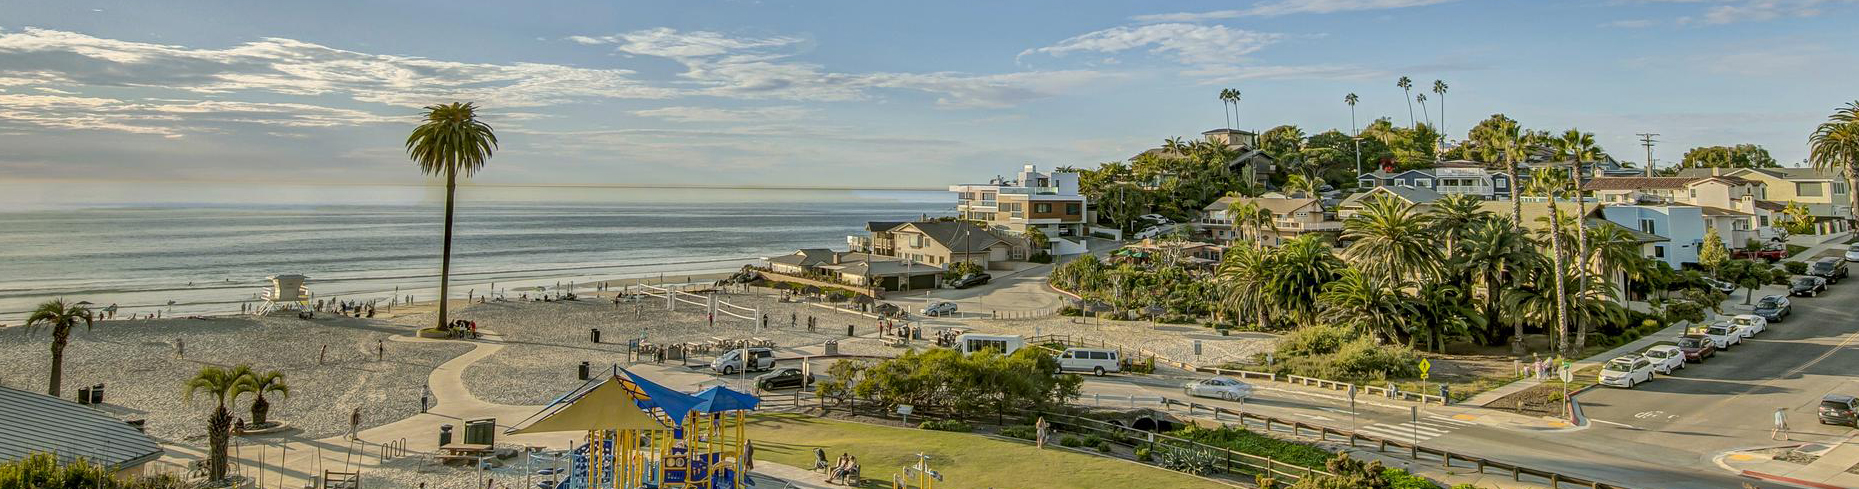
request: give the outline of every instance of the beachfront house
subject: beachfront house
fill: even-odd
[[[971,262],[985,269],[1001,268],[1001,264],[1010,260],[1025,260],[1028,250],[1024,240],[1009,238],[968,222],[960,221],[923,221],[900,224],[887,230],[894,243],[894,256],[915,262],[949,268],[960,262]]]
[[[61,466],[81,458],[93,464],[114,468],[118,477],[132,477],[144,475],[146,465],[159,459],[164,453],[160,445],[140,429],[97,409],[48,395],[0,387],[0,462],[18,461],[33,453],[53,453]]]
[[[1251,204],[1272,214],[1272,225],[1264,228],[1261,243],[1268,246],[1276,246],[1284,240],[1304,234],[1316,232],[1333,232],[1342,230],[1342,221],[1333,219],[1325,212],[1319,199],[1311,198],[1267,197],[1252,198],[1229,196],[1218,199],[1206,207],[1196,226],[1218,240],[1229,241],[1250,237],[1245,235],[1250,230],[1237,229],[1229,210],[1235,204],[1242,205]]]
[[[1011,180],[998,177],[987,183],[951,185],[948,190],[957,194],[958,219],[977,222],[990,230],[1007,235],[1022,236],[1036,228],[1049,239],[1050,249],[1040,251],[1055,255],[1071,255],[1088,252],[1083,241],[1091,217],[1088,197],[1079,194],[1078,173],[1057,171],[1040,173],[1035,165],[1026,165]],[[872,239],[878,241],[877,230],[867,229],[875,234]]]
[[[811,280],[822,280],[846,285],[872,287],[893,291],[908,289],[935,288],[939,277],[946,269],[940,266],[910,262],[899,257],[852,251],[836,251],[825,249],[801,249],[792,254],[767,258],[768,268],[774,273]]]

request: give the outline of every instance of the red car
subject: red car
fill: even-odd
[[[1783,259],[1787,257],[1787,253],[1785,249],[1775,248],[1773,249],[1765,249],[1757,251],[1738,250],[1733,253],[1733,258],[1738,259],[1760,259],[1772,263]]]
[[[1682,352],[1686,362],[1701,362],[1706,358],[1713,356],[1717,350],[1714,342],[1704,335],[1689,334],[1680,336],[1677,341],[1677,345]]]

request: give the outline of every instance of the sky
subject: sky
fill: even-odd
[[[1655,159],[1672,164],[1691,146],[1755,143],[1788,166],[1805,158],[1807,133],[1838,106],[1859,98],[1859,40],[1850,33],[1859,0],[1384,0],[895,2],[847,1],[319,1],[315,2],[14,0],[0,4],[0,181],[61,180],[414,184],[429,182],[406,157],[403,142],[426,104],[473,101],[501,139],[499,151],[474,181],[481,184],[666,185],[934,188],[1009,174],[1023,166],[1090,166],[1126,158],[1162,141],[1227,125],[1218,90],[1241,90],[1237,127],[1256,131],[1292,123],[1311,133],[1352,126],[1344,94],[1357,93],[1356,125],[1380,118],[1433,120],[1456,138],[1489,114],[1504,113],[1533,129],[1590,131],[1608,152],[1628,161],[1644,160],[1634,133],[1660,133]],[[1401,75],[1413,78],[1425,112],[1394,85]],[[1450,86],[1444,97],[1430,91],[1435,79]]]

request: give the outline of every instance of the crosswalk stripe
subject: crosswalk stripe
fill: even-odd
[[[1447,433],[1449,430],[1423,424],[1405,423],[1401,423],[1398,425],[1400,429],[1410,431],[1417,430],[1423,433],[1438,436]]]
[[[1359,428],[1359,432],[1375,435],[1396,440],[1407,439],[1415,435],[1413,431],[1399,432],[1397,429],[1384,427],[1386,425],[1373,425]],[[1435,436],[1422,433],[1419,438],[1425,441]]]
[[[1437,415],[1429,415],[1428,417],[1429,421],[1434,421],[1446,423],[1458,426],[1468,426],[1476,424],[1470,421],[1461,420],[1449,417]]]

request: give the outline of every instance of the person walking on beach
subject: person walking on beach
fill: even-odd
[[[377,361],[384,361],[384,340],[377,339]]]
[[[175,344],[176,354],[177,358],[184,358],[185,354],[185,346],[183,338],[178,338],[175,340]]]
[[[359,439],[358,438],[359,425],[361,424],[362,414],[359,405],[353,409],[350,418],[350,428],[347,437],[351,440]]]
[[[1772,440],[1777,440],[1788,441],[1787,411],[1787,407],[1777,408],[1774,414],[1774,428],[1772,432]]]
[[[420,399],[421,413],[425,413],[428,411],[429,405],[432,395],[429,385],[424,385],[423,383]]]

